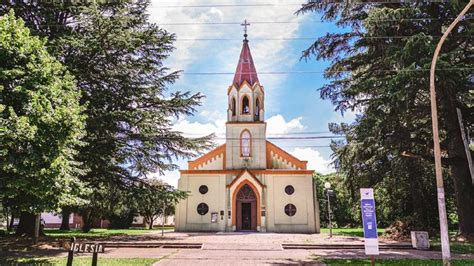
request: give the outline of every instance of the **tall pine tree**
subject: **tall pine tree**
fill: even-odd
[[[176,169],[176,165],[171,162],[175,158],[192,156],[210,147],[210,136],[192,139],[183,137],[182,133],[172,130],[173,119],[185,115],[191,115],[202,99],[204,95],[178,91],[169,93],[167,88],[179,78],[179,72],[173,72],[164,66],[164,61],[173,50],[174,35],[150,22],[147,13],[148,1],[140,1],[82,5],[66,4],[11,2],[0,6],[0,10],[14,9],[38,35],[46,37],[50,51],[59,58],[76,78],[78,87],[82,92],[81,102],[87,106],[86,137],[87,145],[80,150],[79,158],[90,171],[82,178],[97,192],[88,197],[98,200],[106,197],[105,193],[109,193],[107,187],[112,185],[126,189],[148,173]],[[85,216],[101,216],[92,205],[82,208]]]
[[[346,172],[350,182],[356,185],[383,185],[392,198],[402,202],[400,211],[408,205],[408,213],[413,213],[414,220],[420,217],[429,224],[432,215],[426,210],[436,210],[435,181],[433,170],[433,151],[429,95],[429,70],[435,47],[443,32],[464,6],[466,1],[439,2],[375,3],[365,3],[310,1],[300,9],[298,13],[321,12],[323,21],[334,21],[343,29],[342,33],[329,34],[317,39],[313,45],[303,52],[303,58],[314,56],[318,59],[330,60],[331,64],[324,76],[331,81],[320,89],[322,98],[331,100],[338,111],[362,110],[362,114],[352,127],[331,126],[335,133],[348,133],[348,142],[334,146],[338,165]],[[473,128],[474,115],[472,101],[472,72],[473,30],[468,19],[464,19],[449,37],[444,46],[437,67],[437,86],[444,167],[454,186],[460,234],[474,235],[474,185],[472,184],[455,108],[460,108],[464,117],[464,123],[469,129]],[[405,187],[409,189],[402,198],[396,196],[398,187]]]

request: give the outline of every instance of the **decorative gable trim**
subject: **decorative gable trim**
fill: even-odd
[[[266,151],[267,169],[273,169],[273,165],[272,154],[273,154],[285,160],[291,164],[295,166],[296,170],[306,170],[307,168],[307,161],[302,161],[293,156],[269,141],[266,141]]]
[[[249,84],[245,79],[239,87],[235,86],[235,84],[228,87],[227,95],[229,95],[234,87],[238,93],[244,86],[248,86],[251,90],[251,91],[255,91],[257,89],[255,88],[260,88],[262,93],[264,93],[264,87],[260,85],[260,84],[258,81],[254,83],[254,85],[253,86]]]
[[[266,187],[265,185],[261,183],[259,179],[250,171],[247,169],[245,169],[240,172],[240,173],[231,183],[227,185],[227,187],[231,187],[240,180],[242,176],[246,173],[248,173],[253,180],[261,187]]]
[[[225,169],[225,164],[226,160],[225,151],[226,144],[223,144],[214,149],[200,157],[192,161],[188,161],[188,169],[191,170],[199,170],[199,167],[205,165],[205,164],[210,162],[218,157],[223,156],[223,169]]]

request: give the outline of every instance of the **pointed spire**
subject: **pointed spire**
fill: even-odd
[[[242,25],[244,28],[244,37],[243,44],[238,64],[235,73],[234,77],[233,84],[238,87],[246,80],[252,87],[256,82],[259,82],[255,66],[252,57],[248,43],[247,36],[247,26],[251,24],[249,24],[246,19]]]

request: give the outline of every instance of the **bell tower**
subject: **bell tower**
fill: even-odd
[[[260,85],[257,73],[250,50],[247,32],[247,26],[251,24],[246,21],[241,25],[244,26],[244,38],[242,48],[232,84],[228,89],[227,93],[228,97],[228,119],[226,125],[226,169],[266,169],[266,124],[264,121],[264,88]]]

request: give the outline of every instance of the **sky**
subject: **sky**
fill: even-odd
[[[331,23],[321,23],[319,14],[313,13],[302,15],[294,15],[302,1],[294,0],[238,0],[217,1],[213,0],[177,0],[172,2],[165,0],[153,0],[149,8],[150,20],[168,31],[176,34],[175,50],[165,63],[170,69],[183,71],[181,78],[169,88],[169,93],[178,90],[183,91],[200,92],[206,96],[194,116],[182,117],[175,121],[173,128],[191,137],[213,133],[224,138],[227,106],[227,89],[234,79],[232,74],[197,75],[194,73],[234,73],[242,46],[243,34],[243,27],[238,24],[202,24],[206,23],[224,23],[228,22],[243,23],[245,18],[250,24],[248,31],[249,44],[257,71],[260,83],[265,88],[265,117],[267,124],[267,136],[305,136],[305,132],[322,132],[318,135],[328,135],[328,122],[351,122],[356,117],[354,113],[341,114],[335,111],[331,102],[320,98],[318,89],[328,82],[321,72],[328,66],[328,62],[318,61],[313,58],[309,60],[300,60],[301,52],[312,44],[312,40],[288,40],[288,38],[317,38],[329,32],[342,31]],[[323,173],[334,172],[328,138],[314,140],[274,140],[273,142],[301,160],[308,160],[308,169]],[[152,175],[176,186],[179,178],[179,171],[173,171],[160,175],[156,173]],[[318,73],[304,74],[287,73],[279,74],[261,74],[267,72],[297,72],[300,71],[312,71]],[[188,159],[179,159],[174,162],[182,169],[186,169]],[[237,6],[244,4],[270,4],[274,6]],[[229,39],[216,41],[202,40],[210,38]],[[260,22],[291,22],[278,24],[258,23]],[[186,25],[168,25],[182,23]],[[220,138],[217,143],[224,142]]]

